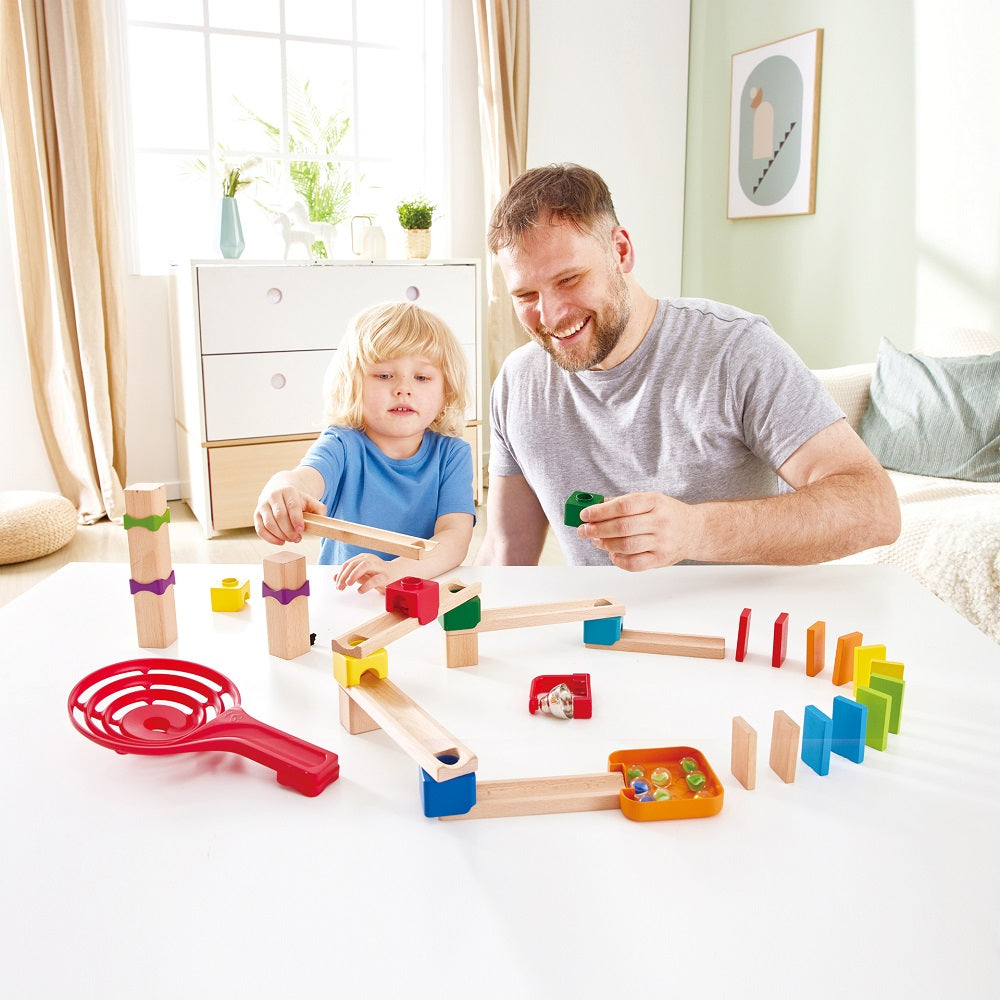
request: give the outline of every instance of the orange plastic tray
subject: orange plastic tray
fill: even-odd
[[[704,755],[693,747],[675,747],[616,751],[609,756],[609,771],[621,772],[625,780],[625,787],[620,793],[620,808],[627,818],[638,821],[697,818],[715,815],[722,810],[725,790]],[[630,785],[626,770],[633,765],[641,766],[648,780],[656,768],[666,768],[670,773],[670,782],[665,786],[673,797],[667,800],[647,802],[638,801]],[[681,760],[688,757],[693,759],[706,780],[700,797],[690,789],[686,780],[686,773],[681,766]]]

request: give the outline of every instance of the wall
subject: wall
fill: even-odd
[[[766,315],[811,366],[821,367],[872,359],[883,334],[905,349],[931,344],[939,330],[956,325],[1000,330],[1000,158],[996,96],[1000,88],[1000,71],[990,49],[1000,33],[1000,13],[990,0],[970,0],[946,8],[930,0],[841,0],[837,5],[816,0],[693,0],[682,291],[733,302]],[[730,69],[732,54],[814,28],[824,28],[816,212],[810,216],[730,221],[726,219]]]
[[[653,294],[664,296],[680,293],[688,55],[689,0],[638,0],[612,5],[603,0],[575,0],[571,7],[562,0],[530,0],[530,77],[528,167],[572,160],[599,172],[609,185],[621,223],[632,235],[637,254],[636,277]]]

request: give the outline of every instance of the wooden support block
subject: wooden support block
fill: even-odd
[[[310,513],[303,513],[306,532],[320,535],[327,538],[395,555],[419,559],[430,553],[438,545],[436,541],[416,537]]]
[[[732,724],[731,770],[733,774],[746,790],[754,790],[756,783],[757,741],[757,732],[741,717],[733,717]]]
[[[737,644],[735,658],[737,662],[744,662],[747,650],[751,615],[751,608],[745,608],[740,615],[738,630]]]
[[[830,759],[832,747],[832,736],[833,724],[832,719],[813,705],[805,707],[802,734],[801,760],[821,776],[825,776],[829,773]]]
[[[484,611],[477,631],[484,632],[583,621],[621,616],[625,615],[625,607],[611,597],[544,604],[535,604],[495,609]]]
[[[263,586],[269,654],[285,659],[293,659],[310,651],[310,641],[306,570],[306,559],[305,555],[282,551],[265,556],[263,560]],[[266,596],[265,587],[275,592],[283,592],[283,597],[288,597],[296,591],[303,591],[301,596],[291,598],[287,603],[275,596]]]
[[[620,809],[620,792],[625,788],[623,774],[619,771],[588,775],[512,779],[477,783],[477,801],[470,811],[462,815],[440,817],[441,820],[457,820]]]
[[[363,657],[420,627],[418,620],[395,612],[386,612],[332,640],[333,651],[349,656]],[[439,611],[443,614],[478,595],[481,589],[481,583],[467,585],[455,580],[440,586]]]
[[[811,677],[816,676],[825,669],[825,650],[826,622],[818,621],[807,629],[806,674]]]
[[[721,659],[725,657],[725,641],[723,637],[714,637],[640,631],[623,629],[619,641],[611,645],[604,645],[588,643],[587,648],[707,658]]]
[[[900,732],[902,706],[905,689],[905,682],[902,678],[874,672],[878,665],[878,661],[874,661],[872,665],[873,669],[868,685],[873,689],[889,696],[891,701],[888,730],[890,734],[896,734]]]
[[[479,664],[479,656],[478,633],[474,630],[467,631],[450,631],[445,633],[446,641],[446,663],[448,668],[471,666]]]
[[[854,650],[864,641],[861,631],[839,636],[836,651],[833,678],[832,682],[836,686],[841,686],[851,681],[853,677],[854,665]]]
[[[127,535],[138,645],[145,648],[165,648],[177,640],[177,626],[168,523],[169,519],[165,485],[143,483],[130,485],[124,490],[126,516],[132,520],[142,520],[155,527],[140,525],[127,527]]]
[[[798,756],[800,728],[783,710],[776,710],[774,715],[769,762],[771,768],[787,783],[794,782]]]
[[[339,701],[339,716],[342,727],[350,734],[357,735],[376,730],[381,727],[359,707],[343,687],[338,687]]]
[[[789,613],[780,613],[776,619],[774,625],[773,636],[772,667],[780,668],[786,657]]]
[[[886,655],[886,646],[882,644],[874,644],[870,645],[859,645],[854,651],[853,688],[855,696],[859,687],[867,686],[872,672],[872,664],[873,660],[885,661]]]
[[[373,723],[380,728],[430,776],[436,781],[443,781],[475,771],[478,763],[475,755],[460,743],[416,703],[389,680],[375,677],[372,673],[365,673],[358,684],[349,688],[341,688]],[[441,756],[455,757],[455,762],[450,764],[440,761]]]

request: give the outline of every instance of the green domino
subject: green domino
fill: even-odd
[[[870,678],[869,685],[872,689],[886,694],[891,700],[889,719],[889,733],[898,734],[900,730],[901,714],[905,684],[904,679],[873,673]]]
[[[865,742],[867,746],[882,752],[887,748],[890,717],[890,711],[892,700],[889,695],[868,686],[858,688],[855,699],[860,703],[868,706],[867,728]]]

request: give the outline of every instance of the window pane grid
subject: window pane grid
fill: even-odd
[[[301,199],[289,180],[289,163],[338,167],[331,176],[342,213],[333,257],[350,257],[350,218],[353,214],[376,215],[387,234],[396,228],[395,203],[421,193],[436,201],[443,182],[428,162],[427,136],[439,134],[440,105],[428,116],[427,93],[441,87],[438,80],[428,88],[427,73],[442,71],[425,56],[425,18],[442,0],[329,0],[318,8],[305,0],[236,0],[187,0],[186,5],[166,0],[126,0],[125,12],[130,68],[131,121],[140,272],[163,272],[171,260],[202,255],[218,241],[218,211],[225,169],[246,164],[238,200],[248,246],[243,258],[275,260],[286,253],[276,216]],[[341,138],[334,149],[323,138],[325,128]],[[318,23],[313,34],[304,20],[306,8]],[[344,179],[350,184],[349,196],[341,189]],[[332,122],[339,111],[348,121]]]

